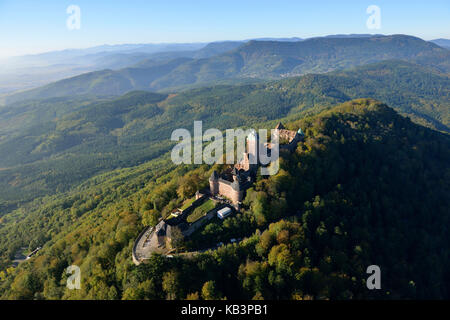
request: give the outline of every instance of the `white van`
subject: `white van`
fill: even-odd
[[[222,208],[221,210],[217,211],[217,216],[219,219],[223,219],[230,215],[232,212],[231,208],[227,207]]]

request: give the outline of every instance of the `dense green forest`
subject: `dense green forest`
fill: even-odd
[[[230,237],[245,238],[241,242],[186,258],[154,255],[148,263],[135,266],[131,260],[131,249],[135,238],[145,225],[153,225],[205,184],[215,166],[173,166],[167,154],[153,160],[125,169],[119,169],[95,176],[73,189],[37,199],[0,218],[0,294],[3,299],[248,299],[273,299],[450,298],[449,202],[450,184],[450,139],[448,135],[414,123],[382,103],[369,99],[351,100],[331,109],[326,108],[336,100],[352,98],[333,95],[329,92],[305,94],[307,77],[272,84],[198,89],[168,98],[151,95],[145,99],[157,99],[130,112],[150,114],[149,118],[177,115],[177,125],[187,125],[194,119],[205,119],[207,126],[246,125],[286,117],[291,120],[286,127],[293,129],[303,128],[306,137],[293,154],[283,153],[279,173],[268,178],[258,177],[256,184],[248,191],[242,212],[227,219],[221,225],[213,220],[183,245],[193,250]],[[382,290],[369,291],[365,286],[366,267],[373,264],[379,265],[382,272]],[[82,273],[82,290],[67,290],[65,268],[73,264],[80,265]],[[9,267],[15,252],[24,246],[31,250],[40,245],[44,248],[33,258],[15,268]],[[87,132],[91,126],[80,121],[93,107],[86,107],[66,116],[64,123],[69,127],[77,122]],[[122,124],[97,117],[97,130],[123,130]],[[309,115],[300,108],[303,101],[311,111],[325,110],[317,115]],[[126,110],[126,105],[119,104],[110,111]],[[287,85],[298,89],[301,94],[293,95]],[[350,77],[351,72],[332,76]],[[272,90],[272,86],[280,86],[284,90]],[[221,116],[208,118],[208,112]],[[247,106],[248,110],[240,110],[238,106]],[[121,122],[129,113],[122,113]],[[428,81],[438,81],[431,75]],[[136,115],[136,120],[148,118]],[[407,87],[410,82],[398,84]]]
[[[55,98],[22,102],[0,108],[0,211],[0,216],[21,204],[41,196],[67,191],[74,186],[97,174],[122,167],[135,166],[165,154],[173,146],[168,140],[173,129],[185,127],[191,131],[194,120],[202,120],[205,127],[215,127],[221,129],[243,126],[255,126],[263,122],[268,126],[273,125],[279,117],[291,122],[309,114],[314,114],[335,104],[362,97],[371,97],[385,102],[399,112],[410,117],[416,122],[449,133],[450,105],[449,76],[430,69],[404,61],[385,61],[349,70],[319,75],[310,75],[256,84],[238,85],[222,85],[195,89],[175,94],[160,94],[141,91],[131,92],[117,98],[95,98],[89,97]]]
[[[435,44],[415,37],[404,35],[396,35],[386,36],[376,35],[371,37],[339,38],[318,37],[303,41],[250,41],[242,44],[236,48],[236,43],[227,43],[203,49],[202,53],[184,55],[180,53],[167,54],[166,59],[150,59],[129,67],[118,70],[102,70],[88,73],[51,83],[45,86],[5,96],[3,100],[8,103],[31,99],[80,95],[120,95],[132,90],[171,90],[195,86],[204,86],[219,81],[231,80],[236,83],[250,79],[276,79],[314,73],[324,73],[391,59],[399,59],[420,64],[444,73],[450,72],[450,51]]]

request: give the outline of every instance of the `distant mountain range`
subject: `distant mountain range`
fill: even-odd
[[[105,56],[112,53],[129,54],[143,53],[147,54],[151,54],[159,52],[176,51],[194,51],[206,46],[209,43],[172,43],[163,43],[161,44],[133,44],[111,45],[104,45],[83,49],[69,49],[57,51],[52,51],[38,54],[21,56],[9,58],[8,61],[11,64],[21,66],[37,66],[74,63],[80,63],[88,57],[96,57]]]
[[[209,44],[198,50],[190,51],[160,52],[129,67],[116,70],[109,69],[87,73],[52,83],[42,87],[23,92],[8,95],[3,98],[5,104],[28,99],[81,95],[92,95],[103,96],[120,95],[132,90],[168,91],[222,82],[237,83],[251,80],[276,79],[312,73],[323,73],[390,59],[398,59],[418,63],[446,73],[450,70],[450,51],[435,44],[415,37],[402,35],[384,36],[361,35],[357,36],[336,36],[309,39],[302,41],[268,41],[254,40],[246,42],[222,42]]]
[[[42,86],[51,82],[93,71],[104,69],[118,69],[126,67],[148,58],[159,52],[192,52],[205,47],[208,43],[189,43],[187,44],[135,44],[113,45],[105,45],[84,49],[70,49],[39,54],[22,56],[3,59],[0,65],[0,94],[5,93]]]
[[[441,39],[443,38],[439,39],[432,40],[429,42],[432,42],[442,47],[449,48],[450,48],[450,40],[448,39]]]

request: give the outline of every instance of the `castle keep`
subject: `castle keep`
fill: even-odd
[[[258,157],[259,153],[259,138],[256,132],[252,131],[247,138],[246,145],[247,149],[243,155],[243,159],[231,169],[231,167],[220,175],[215,170],[211,175],[209,179],[210,189],[211,196],[221,196],[230,199],[233,204],[239,206],[245,195],[245,191],[255,182],[259,161]],[[275,129],[279,136],[280,140],[280,150],[286,150],[292,153],[296,149],[298,142],[303,139],[303,133],[300,129],[296,131],[287,130],[280,122]],[[269,143],[265,145],[269,150],[273,144]]]

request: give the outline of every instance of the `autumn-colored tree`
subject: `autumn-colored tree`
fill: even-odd
[[[220,295],[217,291],[215,286],[215,282],[213,281],[209,281],[205,282],[202,288],[202,298],[205,300],[216,300],[220,299]]]
[[[199,294],[198,292],[193,292],[195,293],[189,293],[186,298],[186,300],[198,300],[200,299]]]
[[[162,287],[164,291],[167,295],[167,299],[172,300],[176,299],[179,297],[181,289],[180,287],[179,278],[179,273],[173,270],[168,272],[164,273],[162,283]]]

